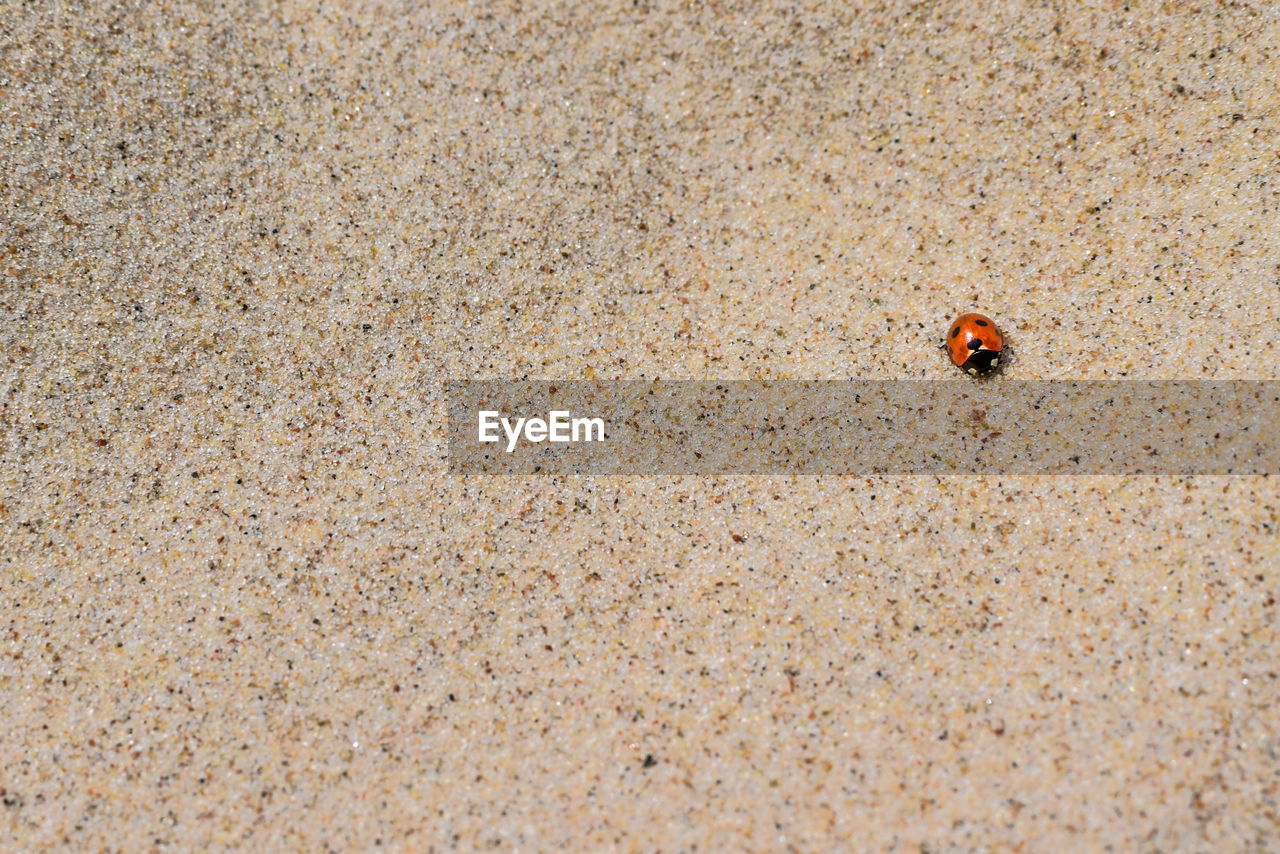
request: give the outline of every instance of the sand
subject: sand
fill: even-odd
[[[1280,847],[1277,632],[1280,492],[1276,477],[694,477],[465,477],[448,473],[443,390],[447,378],[946,379],[955,374],[936,346],[954,314],[977,309],[999,320],[1015,350],[1010,379],[1276,379],[1280,336],[1280,16],[1270,4],[816,4],[342,4],[321,15],[305,3],[0,4],[0,704],[0,847],[9,850],[1017,850],[1238,851]]]

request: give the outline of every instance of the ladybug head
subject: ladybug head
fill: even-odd
[[[967,372],[980,376],[985,376],[995,371],[1000,363],[1001,351],[982,349],[974,351],[964,363],[962,367]]]

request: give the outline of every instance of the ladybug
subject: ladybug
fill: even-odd
[[[985,376],[991,374],[999,367],[1005,347],[1003,336],[996,324],[990,318],[978,313],[966,313],[957,318],[949,327],[944,344],[952,362],[972,376]]]

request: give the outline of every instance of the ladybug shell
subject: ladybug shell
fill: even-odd
[[[972,375],[979,376],[991,373],[998,367],[1004,344],[1003,336],[994,321],[982,314],[968,313],[957,318],[948,329],[945,343],[952,362]]]

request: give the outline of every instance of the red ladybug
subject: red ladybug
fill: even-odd
[[[1003,335],[993,320],[979,313],[967,313],[957,318],[948,329],[945,344],[952,362],[972,376],[983,376],[991,374],[999,367],[1005,347]]]

